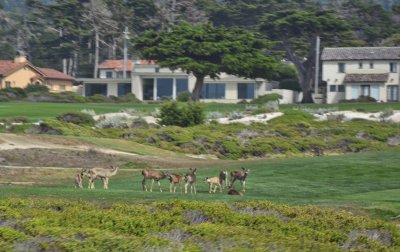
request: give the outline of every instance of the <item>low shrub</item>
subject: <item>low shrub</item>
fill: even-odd
[[[177,101],[173,101],[161,105],[159,119],[160,117],[160,124],[165,125],[174,125],[182,127],[187,127],[197,125],[204,123],[205,116],[204,109],[200,104],[196,103],[189,103],[185,104],[176,102]]]
[[[191,101],[191,93],[187,91],[186,92],[182,92],[177,95],[176,100],[180,102],[187,102]]]
[[[47,86],[39,84],[28,84],[28,85],[25,89],[26,93],[35,93],[33,92],[42,93],[47,93],[49,92],[49,88]]]
[[[95,123],[95,121],[92,116],[89,115],[81,112],[67,112],[57,116],[57,120],[64,122],[72,123],[78,125],[86,125],[93,126]]]
[[[250,102],[252,104],[261,104],[268,103],[270,101],[278,101],[283,98],[282,95],[275,93],[271,93],[266,95],[260,96]]]

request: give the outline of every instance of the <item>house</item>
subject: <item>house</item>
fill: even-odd
[[[400,47],[345,47],[341,48],[325,48],[322,53],[321,57],[322,63],[322,78],[327,84],[327,103],[337,103],[342,100],[347,100],[356,99],[362,96],[369,96],[381,102],[394,102],[399,101],[399,75],[400,53]]]
[[[99,78],[88,78],[78,79],[83,85],[83,96],[92,96],[98,94],[109,96],[119,96],[133,93],[139,99],[144,101],[157,100],[165,98],[175,99],[182,92],[192,91],[195,85],[196,80],[194,76],[183,71],[177,70],[173,71],[168,68],[162,68],[154,61],[145,60],[127,61],[127,68],[126,78],[122,78],[123,60],[108,60],[99,65]],[[206,76],[200,100],[207,102],[215,101],[218,102],[232,103],[244,100],[249,100],[270,92],[265,79],[248,79],[222,73],[219,79],[211,79]]]
[[[13,60],[0,60],[0,89],[7,88],[12,88],[16,87],[21,88],[25,88],[29,84],[37,84],[46,85],[52,93],[53,92],[72,91],[72,87],[74,80],[74,78],[70,76],[51,68],[42,68],[34,66],[31,62],[29,62],[25,56],[18,56]]]

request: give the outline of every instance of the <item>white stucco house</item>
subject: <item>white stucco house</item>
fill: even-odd
[[[195,77],[182,71],[172,71],[168,68],[160,68],[155,61],[141,60],[133,61],[129,60],[126,67],[127,71],[126,78],[123,78],[123,60],[107,60],[99,65],[99,74],[98,78],[82,78],[77,80],[83,84],[82,95],[87,96],[92,96],[96,94],[100,94],[108,96],[121,96],[132,92],[139,99],[144,101],[159,100],[166,96],[174,100],[179,93],[187,91],[191,92],[195,85]],[[206,76],[201,96],[201,101],[210,102],[234,103],[243,100],[250,100],[262,95],[271,93],[266,79],[248,79],[222,73],[219,79],[211,79]],[[291,96],[285,97],[284,103],[293,103]]]
[[[347,100],[356,99],[362,96],[370,96],[380,102],[395,102],[399,101],[399,83],[400,47],[344,47],[342,48],[325,48],[322,53],[321,57],[322,65],[322,80],[327,83],[327,94],[326,101],[328,104],[337,103],[342,100]]]

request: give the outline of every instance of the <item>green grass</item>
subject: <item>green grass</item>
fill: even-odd
[[[400,169],[398,165],[400,161],[400,155],[395,151],[388,151],[315,158],[299,158],[295,159],[239,161],[234,165],[230,164],[217,165],[213,167],[198,169],[198,195],[182,195],[178,193],[174,194],[167,192],[159,193],[156,185],[153,193],[141,191],[141,175],[139,171],[122,171],[114,178],[110,180],[110,191],[103,190],[99,180],[95,190],[78,190],[73,188],[73,178],[62,178],[55,186],[38,185],[27,188],[15,186],[0,187],[0,198],[14,197],[31,198],[49,198],[80,199],[103,203],[148,201],[163,200],[177,198],[209,201],[268,200],[274,202],[295,205],[313,204],[340,207],[352,206],[370,211],[375,211],[379,217],[388,217],[400,215]],[[223,194],[210,195],[206,184],[202,182],[204,177],[216,176],[221,169],[238,169],[243,166],[251,169],[247,182],[247,190],[244,197],[234,197]],[[162,184],[166,191],[169,185],[167,181],[163,179]],[[239,182],[234,187],[239,188]],[[180,173],[187,172],[181,170]]]
[[[326,108],[336,108],[341,111],[350,111],[359,110],[367,112],[374,112],[383,111],[387,109],[400,110],[400,103],[396,102],[398,103],[349,103],[327,104],[284,104],[279,106],[283,110],[297,108],[309,108],[313,109]]]

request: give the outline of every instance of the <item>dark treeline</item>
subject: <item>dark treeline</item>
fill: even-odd
[[[76,77],[92,77],[98,63],[106,59],[121,59],[123,53],[124,29],[128,29],[130,38],[139,37],[147,30],[166,31],[172,26],[185,22],[191,24],[200,24],[211,23],[217,26],[237,27],[258,33],[264,38],[276,43],[276,52],[280,51],[284,58],[294,63],[301,88],[306,91],[304,83],[311,82],[315,36],[321,36],[321,46],[397,46],[400,42],[399,26],[400,22],[400,7],[396,5],[397,1],[332,0],[315,2],[308,0],[297,1],[289,0],[39,0],[13,1],[1,0],[0,5],[0,59],[12,59],[17,53],[25,53],[35,65],[55,68]],[[293,75],[293,71],[283,68],[280,79]],[[129,58],[140,57],[140,52],[134,52],[130,46]]]

